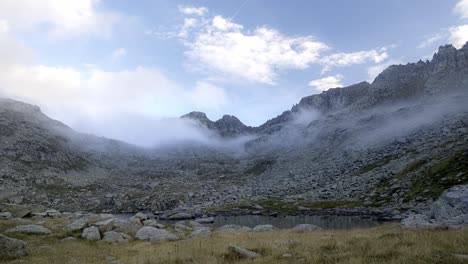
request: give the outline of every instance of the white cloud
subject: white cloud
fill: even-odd
[[[198,109],[218,109],[225,104],[226,98],[225,100],[225,95],[223,89],[219,88],[219,87],[209,83],[205,82],[197,82],[196,86],[194,90],[189,92],[188,95],[192,102],[196,107]]]
[[[321,91],[325,91],[331,88],[336,88],[343,87],[342,81],[343,77],[342,75],[337,75],[333,76],[329,76],[321,79],[314,80],[309,82],[309,86],[315,87],[317,89]]]
[[[193,69],[207,75],[211,79],[245,80],[268,84],[275,84],[281,72],[289,70],[303,70],[314,64],[324,66],[324,72],[333,67],[346,66],[371,62],[380,63],[388,57],[386,48],[381,49],[348,53],[340,53],[324,56],[324,52],[330,50],[329,46],[312,36],[288,36],[270,27],[260,26],[253,30],[248,30],[242,25],[220,15],[210,16],[204,16],[196,18],[185,18],[184,23],[178,27],[177,32],[167,32],[159,35],[164,38],[171,37],[179,38],[187,48],[186,54],[190,60]]]
[[[3,34],[8,32],[9,31],[9,27],[7,21],[3,20],[0,19],[0,34]]]
[[[119,49],[115,49],[112,54],[112,58],[115,60],[117,60],[125,56],[126,56],[127,53],[125,49],[123,48],[117,48]]]
[[[100,0],[82,0],[78,1],[72,0],[44,0],[40,1],[34,0],[4,0],[0,2],[0,17],[7,21],[11,28],[23,30],[34,28],[40,25],[46,25],[50,36],[57,38],[66,38],[87,35],[106,36],[110,35],[113,27],[122,17],[119,13],[101,10]]]
[[[423,42],[422,41],[418,47],[419,48],[421,49],[431,47],[433,44],[438,42],[447,38],[447,34],[439,33],[438,33],[428,36]]]
[[[187,6],[179,5],[178,8],[180,13],[187,15],[191,15],[202,16],[209,11],[208,10],[206,7],[201,7]]]
[[[454,12],[460,16],[460,18],[464,19],[468,19],[468,0],[460,0],[456,5],[454,9]]]
[[[327,56],[321,59],[321,63],[329,67],[334,66],[347,66],[355,64],[362,64],[367,62],[372,61],[376,63],[379,63],[383,61],[388,58],[388,55],[385,48],[378,50],[362,51],[350,53],[338,53]]]
[[[461,48],[468,40],[468,23],[467,25],[463,25],[454,27],[451,27],[449,30],[450,36],[449,38],[449,42],[453,44],[456,48]]]

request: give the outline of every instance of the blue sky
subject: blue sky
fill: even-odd
[[[258,125],[288,109],[305,96],[362,81],[372,81],[377,74],[391,64],[414,62],[421,58],[430,59],[440,44],[451,43],[459,47],[468,40],[468,0],[394,0],[390,1],[356,0],[352,1],[336,0],[307,1],[257,0],[222,1],[214,0],[196,1],[152,0],[131,1],[119,0],[85,0],[81,1],[55,0],[5,0],[0,3],[0,55],[4,58],[0,65],[0,96],[13,98],[38,105],[49,115],[62,121],[79,130],[130,141],[127,124],[130,119],[140,132],[156,128],[145,124],[181,115],[193,110],[205,111],[211,119],[216,120],[224,114],[233,114],[249,125]]]

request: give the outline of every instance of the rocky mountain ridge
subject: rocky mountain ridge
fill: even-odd
[[[289,110],[258,127],[248,127],[232,115],[213,122],[203,113],[193,112],[183,116],[219,134],[223,139],[235,139],[238,135],[252,134],[256,137],[237,147],[243,150],[237,155],[207,146],[179,146],[177,150],[158,150],[144,149],[121,142],[78,133],[61,123],[47,117],[36,107],[6,99],[0,100],[0,200],[11,203],[38,204],[63,210],[79,210],[120,212],[143,210],[164,210],[184,206],[203,208],[219,208],[230,204],[248,208],[250,203],[267,199],[279,199],[283,202],[276,209],[306,206],[314,207],[314,203],[352,201],[355,206],[393,210],[405,210],[424,207],[450,186],[468,183],[468,166],[465,162],[468,154],[468,44],[458,50],[449,45],[441,47],[430,61],[391,66],[380,74],[372,83],[363,82],[348,87],[331,89],[320,94],[305,97]]]

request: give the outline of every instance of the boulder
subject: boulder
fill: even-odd
[[[449,225],[455,225],[468,224],[468,185],[458,185],[460,186],[455,186],[445,191],[431,207],[430,217],[434,219],[437,223],[445,223]]]
[[[95,223],[94,225],[97,226],[102,233],[110,231],[114,228],[114,226],[113,224],[115,219],[111,218],[109,218]]]
[[[45,235],[53,233],[48,229],[42,226],[38,225],[31,224],[29,225],[23,225],[17,226],[8,230],[4,232],[7,233],[17,233],[34,234]]]
[[[178,237],[163,229],[158,229],[153,227],[147,226],[145,226],[138,230],[138,231],[135,236],[138,240],[157,241],[172,240],[176,240],[179,238]]]
[[[70,231],[73,232],[82,230],[83,229],[88,226],[88,219],[87,217],[83,217],[76,220],[70,224],[64,227],[65,232],[66,231]]]
[[[54,209],[48,209],[48,211],[47,209],[45,213],[46,215],[46,216],[54,218],[57,217],[61,216],[61,213],[58,211]]]
[[[144,221],[143,220],[143,225],[146,226],[150,226],[155,227],[161,229],[165,228],[165,225],[162,224],[153,219],[149,219]]]
[[[0,219],[2,219],[7,220],[12,218],[12,213],[8,212],[1,212],[0,215]]]
[[[320,230],[323,229],[319,227],[311,224],[298,224],[300,225],[296,225],[292,230],[294,232],[307,232]]]
[[[258,253],[242,248],[238,246],[229,246],[229,251],[230,251],[239,256],[245,258],[256,258],[260,256]]]
[[[221,232],[227,232],[244,231],[251,231],[252,229],[248,227],[237,225],[231,224],[229,225],[225,225],[221,227],[220,226],[217,230]]]
[[[412,214],[414,215],[410,215],[406,218],[401,221],[401,226],[406,229],[433,229],[437,227],[437,226],[432,223],[428,221],[427,216],[420,214]]]
[[[128,220],[115,219],[113,222],[114,228],[115,231],[131,235],[132,236],[134,236],[139,229],[143,226],[141,223],[141,222],[130,221],[130,219]]]
[[[200,227],[202,228],[198,228],[191,232],[191,237],[209,237],[211,235],[211,231],[210,228],[206,227]]]
[[[128,235],[123,234],[118,232],[113,231],[109,231],[104,233],[103,241],[111,243],[118,242],[124,242],[128,241],[129,238]]]
[[[26,242],[17,239],[11,238],[8,237],[0,234],[0,259],[7,258],[12,258],[24,256],[27,254],[25,247],[26,247]]]
[[[172,220],[182,220],[193,219],[194,217],[194,215],[188,212],[180,212],[173,214],[167,217],[167,219]]]
[[[258,232],[263,232],[272,231],[276,229],[274,226],[270,225],[258,225],[253,228],[253,231]]]
[[[101,237],[98,227],[94,226],[90,226],[90,227],[84,229],[82,234],[82,238],[84,238],[88,240],[94,240],[92,241],[100,240],[101,238]]]

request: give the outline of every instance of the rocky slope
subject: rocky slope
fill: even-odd
[[[391,66],[379,75],[373,83],[364,82],[344,88],[338,88],[304,98],[290,110],[256,128],[247,127],[234,116],[226,116],[214,122],[198,111],[183,116],[216,133],[225,140],[232,140],[244,135],[251,135],[253,139],[236,147],[242,150],[234,152],[197,144],[174,146],[163,149],[142,149],[122,142],[81,134],[41,113],[37,107],[6,99],[0,101],[0,199],[11,203],[38,204],[63,210],[115,211],[164,210],[182,206],[222,207],[229,204],[247,207],[254,201],[264,201],[280,197],[284,207],[307,205],[311,207],[325,201],[353,201],[352,205],[400,211],[425,207],[446,189],[456,185],[468,183],[468,44],[458,50],[449,45],[441,47],[430,61]]]

